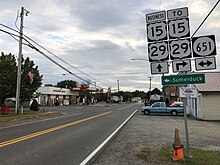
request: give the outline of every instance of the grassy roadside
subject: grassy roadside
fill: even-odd
[[[171,147],[165,146],[163,148],[157,149],[145,148],[139,153],[137,155],[138,158],[143,160],[147,163],[163,164],[170,165],[168,164],[177,165],[219,165],[220,163],[220,151],[204,150],[193,148],[191,148],[191,151],[192,159],[187,159],[186,156],[184,160],[177,161],[173,161],[172,157],[173,155],[173,150]],[[184,154],[185,156],[185,150],[183,150]]]
[[[39,119],[50,118],[62,115],[61,113],[55,112],[44,112],[44,113],[40,111],[28,111],[24,112],[24,114],[16,114],[13,112],[11,112],[7,115],[0,115],[0,124],[8,123],[12,122],[23,121],[21,120],[35,119]]]

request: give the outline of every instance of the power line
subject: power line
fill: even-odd
[[[197,29],[195,31],[191,37],[192,38],[197,32],[207,19],[213,11],[220,1],[220,0],[218,0],[211,10],[205,18],[201,23]]]
[[[13,31],[19,33],[19,31],[12,28],[8,26],[1,23],[0,24],[0,25]]]
[[[41,45],[39,44],[35,41],[29,37],[25,35],[25,37],[29,39],[30,40],[43,49],[54,56],[55,57],[57,58],[66,64],[80,72],[85,75],[95,80],[104,84],[106,83],[104,83],[99,80],[98,80],[95,78],[82,71],[76,67],[69,63],[64,60],[56,55],[52,52],[45,48]],[[107,85],[109,86],[108,83]]]
[[[69,73],[82,80],[90,84],[92,83],[78,76],[67,69],[61,65],[44,53],[38,49],[31,43],[28,40],[32,41],[34,43],[43,49],[57,58],[63,62],[68,65],[85,75],[91,78],[96,81],[106,85],[109,86],[109,85],[105,83],[100,81],[84,72],[80,70],[71,64],[67,62],[50,51],[42,46],[42,45],[39,44],[35,41],[29,37],[25,35],[24,36],[24,40],[30,44],[24,44],[32,48],[33,49],[34,49],[43,55],[51,61]],[[16,40],[18,41],[14,36],[18,37],[20,36],[6,31],[4,30],[0,30],[10,35]],[[19,33],[18,31],[5,25],[1,23],[0,24],[0,25],[14,31]]]

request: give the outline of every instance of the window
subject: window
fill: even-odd
[[[160,107],[160,103],[156,103],[152,106],[155,107]]]

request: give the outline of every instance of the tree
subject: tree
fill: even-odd
[[[39,111],[39,107],[38,103],[36,99],[34,99],[30,107],[31,110],[35,111]]]
[[[0,97],[1,103],[3,103],[5,99],[11,97],[15,97],[16,95],[16,91],[17,83],[16,85],[17,75],[17,68],[15,56],[10,53],[7,56],[3,53],[1,53],[0,60]],[[28,58],[25,59],[25,61],[22,57],[21,74],[21,75],[20,98],[21,102],[28,101],[32,98],[34,92],[41,86],[42,77],[39,73],[38,67],[33,65],[36,65],[34,64],[35,63]],[[33,81],[31,84],[28,74],[30,72],[31,72],[33,76]]]
[[[42,83],[42,79],[43,75],[40,75],[38,68],[38,66],[35,66],[34,62],[29,59],[29,57],[28,57],[24,60],[22,60],[22,64],[21,69],[22,70],[21,79],[20,97],[21,103],[25,101],[30,101],[30,100],[32,97],[34,92],[40,87]],[[33,82],[30,81],[29,72],[33,75]]]
[[[157,88],[155,88],[151,91],[151,95],[155,94],[160,95],[162,95],[161,91]]]
[[[47,87],[45,86],[52,87],[55,85],[51,84],[46,84],[43,86]]]
[[[5,55],[2,51],[0,58],[0,103],[2,104],[6,98],[15,97],[16,89],[16,75],[17,77],[16,71],[17,73],[16,61],[15,56],[10,53],[7,55]]]
[[[77,87],[78,83],[78,82],[71,80],[63,80],[65,81],[58,82],[56,86],[62,88],[68,88],[73,87]]]

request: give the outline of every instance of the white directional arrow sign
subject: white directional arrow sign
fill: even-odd
[[[215,57],[209,57],[205,58],[196,58],[195,60],[196,70],[207,70],[216,69],[216,62]]]
[[[169,62],[162,62],[158,63],[151,63],[151,74],[161,74],[168,73],[169,72],[168,63]]]
[[[172,62],[173,70],[174,73],[178,72],[187,71],[191,71],[191,63],[189,59],[186,59],[182,60],[177,60]]]

